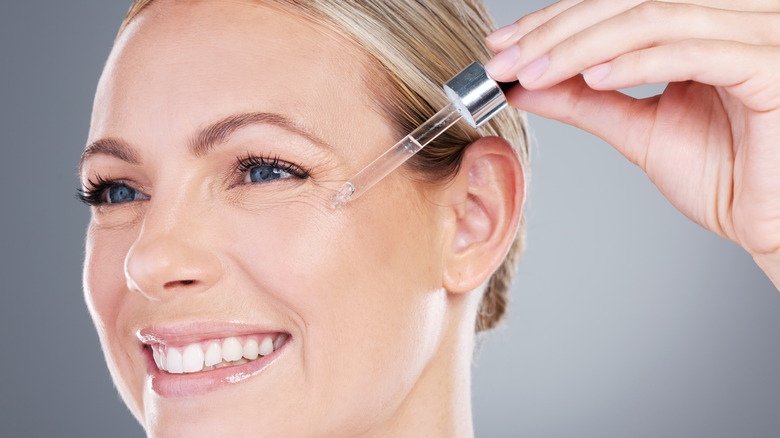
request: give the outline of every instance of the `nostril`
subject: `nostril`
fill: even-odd
[[[172,281],[165,283],[163,287],[167,289],[172,288],[179,286],[186,286],[194,284],[198,281],[196,280],[178,280],[176,281]]]
[[[145,218],[144,230],[125,255],[124,270],[129,290],[139,292],[150,300],[155,301],[176,297],[179,292],[183,294],[193,294],[207,291],[221,279],[223,272],[222,262],[212,250],[208,242],[191,240],[188,237],[195,234],[188,231],[186,236],[179,234],[185,232],[178,226],[173,230],[160,226],[153,221],[146,222]]]

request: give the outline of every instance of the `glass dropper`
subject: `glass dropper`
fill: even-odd
[[[366,191],[409,159],[459,120],[461,116],[454,105],[450,103],[364,168],[343,185],[340,190],[332,196],[334,206],[339,207],[359,197]]]
[[[334,207],[340,207],[358,198],[366,191],[401,165],[462,118],[476,129],[491,118],[507,105],[501,86],[489,77],[481,64],[474,62],[456,75],[443,86],[450,103],[422,124],[342,185],[340,189],[330,197]]]

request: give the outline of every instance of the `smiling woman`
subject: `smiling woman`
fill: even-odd
[[[421,3],[403,0],[383,2],[211,1],[136,1],[123,25],[98,86],[87,147],[80,163],[83,200],[92,206],[84,274],[86,298],[114,380],[125,402],[151,436],[319,436],[471,436],[470,365],[475,332],[494,326],[503,315],[508,284],[521,246],[521,211],[525,189],[523,169],[528,154],[523,123],[517,114],[497,116],[478,134],[463,123],[451,130],[356,202],[336,211],[329,202],[331,192],[447,101],[439,85],[472,61],[489,59],[481,40],[494,26],[482,3],[470,0]]]

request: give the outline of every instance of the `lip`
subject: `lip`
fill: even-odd
[[[155,393],[165,398],[183,397],[207,393],[226,386],[240,383],[261,373],[283,355],[292,340],[290,333],[284,330],[253,326],[239,323],[198,322],[190,323],[151,326],[137,331],[136,335],[142,344],[142,353],[145,363],[147,375],[147,384]],[[152,355],[151,344],[158,343],[170,346],[184,345],[202,340],[264,333],[287,333],[288,339],[271,354],[263,356],[245,364],[192,373],[172,374],[157,368]]]
[[[255,334],[272,333],[288,333],[276,327],[253,325],[236,322],[186,322],[171,324],[158,324],[149,326],[136,331],[136,337],[144,344],[158,343],[173,346],[178,346],[208,339]]]

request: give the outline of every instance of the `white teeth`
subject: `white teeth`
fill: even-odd
[[[160,354],[158,350],[159,349],[154,348],[152,349],[153,357],[154,361],[159,370],[160,368],[161,370],[162,366],[160,360]]]
[[[179,373],[183,373],[183,369],[182,358],[181,354],[178,349],[169,347],[167,351],[167,372],[172,373],[178,374]]]
[[[184,349],[182,357],[182,368],[184,373],[190,373],[200,371],[204,366],[204,353],[199,344],[190,344]]]
[[[257,337],[248,336],[243,346],[237,337],[228,337],[221,343],[215,340],[210,342],[204,353],[202,346],[206,342],[198,342],[182,347],[165,347],[161,345],[153,345],[151,349],[154,362],[159,369],[173,374],[190,373],[213,370],[227,366],[241,365],[256,359],[260,356],[267,356],[282,346],[288,338],[288,334],[279,334],[275,340],[270,336],[265,336],[259,344]]]
[[[282,344],[286,341],[287,337],[287,335],[285,334],[280,334],[274,343],[274,350],[275,350],[279,349]]]
[[[250,360],[253,360],[257,358],[259,353],[259,349],[258,344],[256,340],[251,338],[243,345],[243,357]]]
[[[222,354],[225,361],[231,362],[239,359],[243,357],[243,348],[241,344],[236,337],[229,337],[224,340],[222,347]]]
[[[265,337],[259,347],[259,354],[263,356],[269,355],[270,354],[274,351],[274,347],[272,339],[269,337]]]
[[[222,361],[222,350],[221,346],[219,342],[211,342],[205,354],[205,366],[207,367],[215,365]]]

